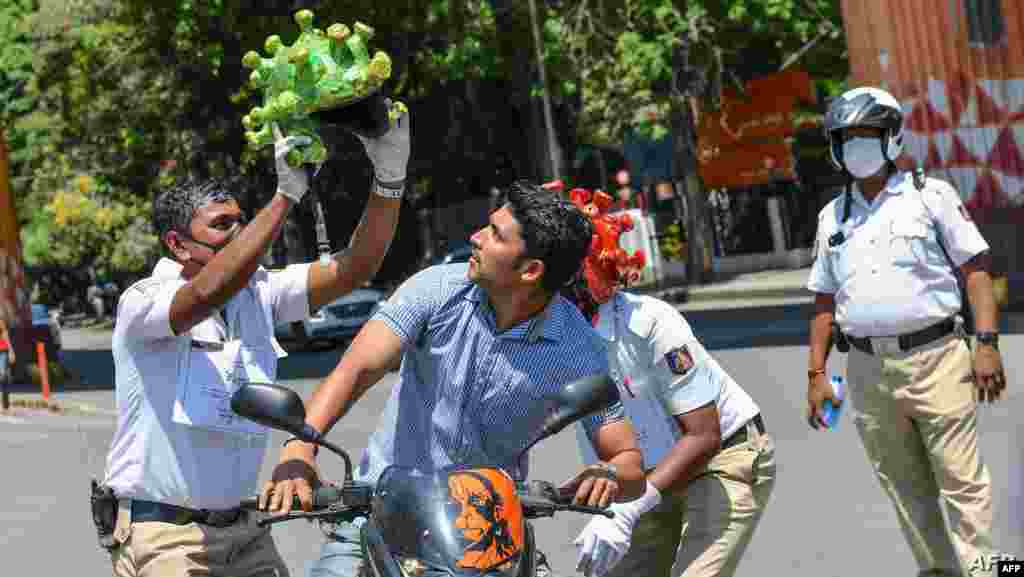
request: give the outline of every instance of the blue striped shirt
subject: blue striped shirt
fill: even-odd
[[[495,317],[485,292],[467,278],[468,264],[440,265],[419,272],[403,284],[373,317],[387,324],[404,343],[399,379],[394,387],[376,431],[371,435],[357,475],[360,480],[374,482],[386,467],[393,464],[428,472],[459,463],[502,467],[518,478],[526,478],[529,462],[515,463],[516,457],[541,427],[547,412],[542,399],[575,379],[608,371],[605,343],[573,305],[558,295],[541,314],[499,334],[495,327]],[[618,404],[602,413],[585,419],[583,425],[591,436],[600,426],[623,418],[622,405]]]

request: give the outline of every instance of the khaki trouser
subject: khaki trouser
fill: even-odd
[[[119,546],[112,552],[113,574],[118,577],[182,577],[189,576],[246,577],[288,577],[289,572],[272,539],[269,528],[257,526],[255,516],[244,513],[234,525],[221,528],[193,523],[185,525],[154,522],[130,523],[130,509],[122,505],[119,509],[114,536]]]
[[[625,557],[608,574],[612,577],[725,577],[733,575],[768,503],[775,482],[774,442],[768,434],[760,435],[752,425],[748,425],[748,440],[718,453],[708,464],[704,472],[688,484],[684,492],[667,494],[656,508],[641,517],[632,533],[631,546]]]
[[[848,359],[848,377],[854,419],[864,447],[881,485],[893,503],[903,532],[923,575],[970,575],[968,568],[980,557],[991,554],[992,499],[990,475],[978,452],[976,425],[976,390],[970,379],[972,368],[970,349],[962,339],[950,336],[905,353],[875,357],[851,348]],[[948,529],[941,512],[940,499],[945,504],[949,522]]]

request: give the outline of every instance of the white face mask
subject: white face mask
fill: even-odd
[[[867,137],[854,137],[843,144],[843,161],[850,174],[857,179],[864,179],[876,174],[885,166],[886,161],[882,153],[880,139]]]

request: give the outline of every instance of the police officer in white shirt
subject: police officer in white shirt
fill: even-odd
[[[119,576],[236,575],[288,575],[268,530],[237,509],[242,498],[254,494],[268,439],[267,429],[232,413],[228,402],[233,391],[246,382],[274,382],[278,359],[285,354],[272,336],[275,323],[296,321],[372,278],[383,260],[397,225],[410,147],[408,114],[402,114],[382,137],[361,139],[374,168],[375,181],[362,219],[346,251],[325,262],[292,265],[279,272],[267,272],[258,263],[280,231],[291,208],[302,200],[310,185],[305,167],[291,168],[284,159],[291,148],[309,143],[308,137],[284,137],[274,125],[278,191],[247,225],[232,192],[217,182],[190,184],[162,192],[154,202],[154,226],[171,257],[159,260],[151,276],[129,287],[120,298],[112,345],[115,366],[118,425],[108,457],[105,482],[119,501],[110,542],[114,573]]]
[[[624,407],[644,455],[648,486],[645,496],[632,502],[611,504],[616,518],[593,517],[575,541],[579,551],[577,570],[589,577],[607,575],[619,577],[684,575],[688,577],[707,577],[733,575],[771,496],[775,478],[774,444],[767,432],[757,404],[704,349],[679,311],[661,299],[619,291],[624,281],[637,277],[643,259],[629,258],[618,247],[618,235],[631,225],[622,216],[605,214],[612,198],[599,190],[588,203],[589,192],[577,189],[569,193],[595,220],[596,239],[572,290],[568,291],[607,343],[610,371],[620,388]],[[585,463],[597,463],[597,457],[585,434],[577,435]]]
[[[993,402],[1000,397],[1006,384],[998,346],[997,313],[986,263],[988,247],[953,188],[947,182],[897,170],[893,163],[901,153],[903,116],[899,102],[886,91],[864,86],[844,93],[832,103],[824,120],[833,164],[848,175],[852,184],[820,212],[815,261],[807,287],[816,294],[809,358],[808,419],[815,429],[824,426],[821,410],[826,398],[835,403],[825,368],[835,321],[849,347],[847,377],[855,424],[881,486],[893,501],[901,526],[923,575],[968,575],[968,567],[991,552],[992,503],[989,473],[977,449],[976,400]],[[975,319],[974,353],[963,329],[962,291],[964,287]],[[945,503],[950,525],[944,521],[939,500]]]

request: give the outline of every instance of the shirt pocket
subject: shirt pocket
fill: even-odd
[[[825,251],[825,257],[832,271],[836,281],[840,287],[844,286],[854,277],[856,270],[852,247],[853,239],[847,237],[844,242],[835,246],[828,246]]]
[[[928,223],[918,220],[893,220],[890,229],[891,234],[890,247],[891,260],[894,266],[901,267],[910,267],[936,265],[942,265],[945,258],[937,243],[934,231],[930,230]]]

